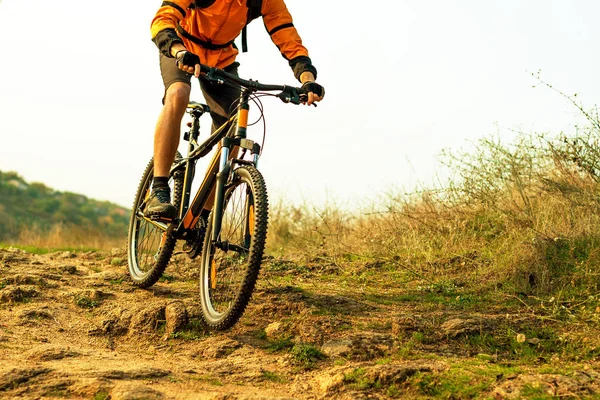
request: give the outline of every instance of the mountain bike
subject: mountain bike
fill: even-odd
[[[265,182],[257,167],[262,145],[247,138],[248,118],[251,101],[258,105],[263,119],[260,96],[275,96],[287,103],[298,104],[305,102],[307,97],[301,88],[284,85],[265,85],[252,80],[245,80],[219,69],[202,65],[201,71],[210,82],[240,86],[240,97],[227,122],[218,128],[203,143],[198,143],[200,132],[200,117],[210,111],[207,105],[191,101],[186,110],[191,117],[190,130],[184,133],[184,140],[189,142],[186,158],[177,152],[169,177],[173,203],[178,210],[178,217],[169,222],[153,219],[144,215],[144,207],[150,195],[154,168],[153,159],[148,163],[136,193],[131,215],[128,236],[128,270],[133,283],[142,288],[150,287],[159,280],[168,264],[178,241],[183,241],[183,250],[191,259],[200,258],[200,298],[202,311],[201,320],[209,329],[224,330],[233,326],[243,314],[252,294],[259,273],[266,239],[268,218],[268,200]],[[191,201],[191,189],[197,161],[211,152],[214,146],[218,146],[195,196]]]

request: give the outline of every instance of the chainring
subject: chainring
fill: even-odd
[[[206,221],[201,216],[198,221],[194,230],[183,246],[183,251],[187,254],[190,259],[194,259],[201,254],[205,235],[206,231]]]

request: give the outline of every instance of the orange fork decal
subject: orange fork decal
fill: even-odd
[[[249,233],[251,236],[254,232],[254,206],[252,205],[250,205],[248,216],[248,223]]]
[[[211,263],[211,269],[210,273],[211,279],[211,283],[210,285],[212,289],[216,289],[217,284],[216,280],[217,270],[217,265],[215,260],[213,259]]]
[[[249,111],[248,109],[243,109],[243,108],[239,110],[238,117],[238,127],[243,128],[247,128]]]

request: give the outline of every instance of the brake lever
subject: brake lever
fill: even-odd
[[[306,103],[308,99],[308,95],[305,93],[298,94],[297,88],[289,88],[289,90],[284,90],[276,96],[281,99],[285,103],[292,103],[297,105]],[[312,103],[313,106],[317,107],[317,103]]]
[[[276,95],[279,99],[280,99],[285,103],[292,103],[297,105],[301,103],[300,97],[295,89],[290,87],[285,87],[283,91],[280,93]]]
[[[216,70],[215,68],[211,68],[205,75],[205,77],[208,81],[219,84],[223,84],[224,83],[224,79],[216,74]]]

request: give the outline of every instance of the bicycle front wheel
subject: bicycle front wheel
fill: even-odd
[[[211,214],[204,242],[200,270],[200,292],[203,321],[208,328],[216,330],[224,330],[233,326],[243,314],[252,294],[259,272],[266,239],[268,216],[268,203],[266,187],[262,176],[258,170],[250,165],[235,169],[231,182],[225,187],[225,191],[221,230],[215,243],[211,237],[215,209]]]
[[[151,159],[143,174],[135,197],[130,220],[128,236],[128,266],[130,277],[135,285],[144,288],[150,287],[159,280],[169,262],[177,240],[144,218],[142,214],[145,203],[150,195],[153,177],[154,163]],[[181,201],[183,186],[183,176],[182,172],[177,172],[169,178],[169,185],[171,189],[173,204],[178,205]],[[176,160],[182,159],[178,151]]]

